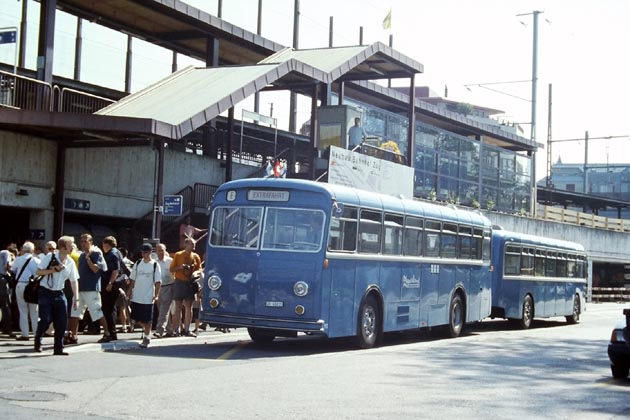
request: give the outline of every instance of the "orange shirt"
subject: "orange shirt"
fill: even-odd
[[[184,281],[188,281],[193,273],[201,268],[201,260],[198,254],[192,252],[187,256],[184,250],[175,253],[172,261],[169,268],[171,272],[174,272],[176,280]],[[184,270],[174,271],[175,267],[178,267],[185,264],[193,267],[189,270]]]

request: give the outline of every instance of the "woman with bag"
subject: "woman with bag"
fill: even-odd
[[[75,297],[79,296],[78,283],[78,272],[75,264],[70,255],[73,248],[74,238],[69,236],[63,236],[57,241],[58,250],[47,255],[41,260],[37,272],[37,276],[43,276],[38,289],[39,321],[35,337],[34,352],[41,352],[42,336],[52,321],[54,328],[54,355],[68,355],[63,349],[63,339],[67,326],[68,318],[66,297],[63,291],[65,280],[68,279],[72,288],[74,298],[73,303],[74,310],[78,310],[78,301]]]
[[[38,307],[36,303],[30,303],[25,301],[24,294],[24,290],[30,278],[35,276],[38,269],[39,259],[34,254],[35,245],[31,242],[27,240],[22,246],[22,254],[15,260],[11,266],[11,270],[16,277],[17,282],[16,289],[16,298],[19,315],[19,323],[21,335],[16,339],[20,341],[29,341],[29,324],[34,334],[36,332],[38,317]]]

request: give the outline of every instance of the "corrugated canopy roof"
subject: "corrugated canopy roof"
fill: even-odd
[[[297,50],[288,48],[278,52],[264,59],[259,63],[278,63],[293,59],[297,60],[329,74],[333,81],[356,80],[370,80],[386,78],[406,78],[414,74],[424,72],[423,64],[403,55],[382,43],[378,42],[371,45]]]
[[[246,98],[268,86],[290,89],[294,86],[312,85],[316,82],[330,83],[346,76],[356,79],[369,79],[380,75],[380,70],[374,70],[373,65],[387,72],[387,76],[403,74],[407,77],[422,70],[422,65],[397,53],[382,43],[376,43],[370,46],[349,47],[332,49],[320,49],[303,51],[287,49],[262,61],[258,65],[231,67],[199,68],[189,67],[173,74],[159,82],[125,98],[97,112],[101,115],[151,119],[169,124],[174,128],[170,138],[180,138],[205,124]]]

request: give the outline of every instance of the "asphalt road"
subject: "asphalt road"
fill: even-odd
[[[35,355],[30,351],[32,344],[0,340],[0,418],[13,419],[114,419],[199,417],[229,419],[520,419],[630,419],[630,380],[615,380],[611,378],[606,349],[612,326],[622,318],[622,304],[591,304],[578,325],[568,326],[563,318],[536,320],[532,329],[525,331],[513,329],[504,321],[489,320],[469,326],[466,335],[457,339],[448,339],[439,331],[388,335],[380,348],[357,351],[349,340],[323,340],[301,335],[298,339],[282,339],[264,347],[254,345],[242,329],[224,335],[218,332],[203,333],[198,339],[182,338],[154,340],[149,349],[138,349],[139,333],[125,336],[116,344],[98,345],[93,342],[99,337],[82,336],[84,344],[69,348],[70,357]]]

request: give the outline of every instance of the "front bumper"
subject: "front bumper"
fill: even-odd
[[[608,348],[608,354],[610,361],[611,365],[618,366],[623,366],[630,367],[630,347],[625,343],[609,343]]]

